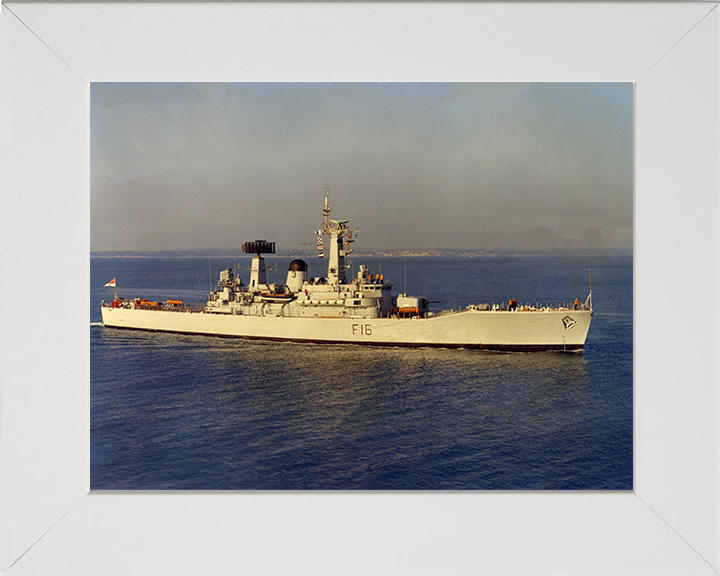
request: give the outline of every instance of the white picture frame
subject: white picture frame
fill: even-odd
[[[0,337],[1,353],[0,570],[9,574],[384,574],[717,574],[720,570],[719,392],[717,379],[718,205],[720,14],[717,2],[508,4],[333,4],[273,3],[93,4],[7,2],[0,13]],[[635,192],[634,491],[621,493],[553,492],[327,493],[89,493],[89,83],[101,81],[279,81],[635,81]]]

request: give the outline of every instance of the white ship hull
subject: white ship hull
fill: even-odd
[[[467,310],[422,318],[357,318],[260,316],[102,307],[103,324],[108,327],[252,339],[323,343],[339,343],[388,346],[462,347],[480,349],[515,351],[533,351],[554,350],[572,352],[582,352],[593,314],[591,310]]]

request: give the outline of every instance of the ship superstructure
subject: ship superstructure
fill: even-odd
[[[275,243],[262,240],[242,244],[242,252],[255,255],[251,261],[249,282],[246,286],[233,269],[222,270],[216,290],[210,293],[205,307],[190,307],[175,299],[162,303],[139,299],[129,300],[116,299],[101,306],[104,326],[255,339],[327,343],[344,343],[378,345],[462,347],[514,351],[582,351],[592,318],[592,291],[585,302],[554,308],[549,307],[521,306],[511,299],[507,307],[476,304],[459,311],[431,311],[425,296],[392,295],[392,285],[381,274],[373,274],[365,265],[360,265],[356,276],[348,275],[346,256],[352,253],[358,231],[347,228],[348,221],[330,220],[329,192],[326,188],[322,222],[318,231],[318,248],[322,257],[327,247],[327,276],[309,278],[307,262],[299,258],[290,263],[285,284],[268,283],[264,254],[275,254]]]

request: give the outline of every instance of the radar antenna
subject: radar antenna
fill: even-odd
[[[264,259],[261,254],[275,254],[275,243],[262,240],[256,240],[253,242],[247,242],[243,244],[241,248],[243,253],[250,254],[256,254],[251,263],[251,272],[249,289],[254,292],[258,290],[260,286],[267,285],[267,279],[266,272],[274,267],[266,268],[264,264]]]

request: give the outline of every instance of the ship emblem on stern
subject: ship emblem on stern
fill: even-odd
[[[569,316],[565,316],[562,320],[564,326],[566,330],[568,330],[575,326],[578,322],[576,321]]]

